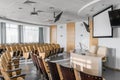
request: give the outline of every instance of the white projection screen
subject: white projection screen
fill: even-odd
[[[113,6],[111,6],[98,13],[93,16],[93,37],[96,38],[101,38],[112,37],[113,36],[113,32],[110,22],[108,11],[111,11],[113,8]]]

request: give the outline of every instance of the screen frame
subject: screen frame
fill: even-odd
[[[112,38],[113,36],[113,28],[111,26],[111,35],[109,36],[104,35],[106,36],[94,36],[94,17],[109,9],[111,9],[112,12],[113,8],[113,5],[110,6],[101,11],[97,13],[92,16],[92,25],[93,23],[92,28],[93,26],[92,31],[92,37],[95,38]],[[108,15],[109,15],[109,14],[108,13]],[[111,25],[111,24],[110,23],[110,25]]]
[[[110,16],[112,13],[116,13],[120,12],[120,9],[115,9],[117,10],[109,11],[109,17],[111,18],[113,16]],[[114,29],[115,28],[120,26],[120,24],[113,24],[114,20],[112,20],[110,19],[111,25]],[[118,21],[118,23],[119,23],[119,22]]]

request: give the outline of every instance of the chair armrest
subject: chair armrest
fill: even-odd
[[[11,66],[19,66],[19,64],[14,64]]]
[[[16,68],[18,69],[8,70],[5,72],[10,72],[19,71],[23,70],[20,68]]]
[[[8,64],[7,67],[10,68],[15,67],[15,68],[19,67],[19,64]]]
[[[18,58],[12,58],[12,62],[14,60],[21,60]]]
[[[11,77],[9,78],[14,79],[20,77],[25,78],[26,74],[22,74],[18,75]]]
[[[10,64],[15,62],[19,62],[19,59],[11,59],[13,60],[9,60],[8,63]]]
[[[8,64],[14,63],[10,60],[9,59]]]
[[[12,66],[15,68],[19,68],[19,64],[13,64]]]

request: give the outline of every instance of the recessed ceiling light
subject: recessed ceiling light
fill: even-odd
[[[17,8],[20,9],[24,9],[21,7]]]
[[[91,14],[86,14],[87,17],[91,16],[89,15]]]
[[[93,12],[95,10],[92,9],[89,11]]]
[[[65,20],[68,21],[72,21],[69,19]]]
[[[102,6],[105,6],[105,4],[102,4]]]
[[[56,9],[53,7],[49,7],[49,9]]]

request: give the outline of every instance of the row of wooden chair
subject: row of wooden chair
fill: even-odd
[[[52,62],[47,61],[46,63],[45,58],[46,57],[41,56],[42,53],[37,52],[33,52],[31,53],[31,57],[32,59],[34,64],[39,72],[43,75],[45,79],[50,80],[76,80],[76,75],[75,77],[74,69],[72,68],[65,67]],[[103,78],[101,77],[88,74],[84,73],[85,72],[77,71],[79,72],[81,77],[80,76],[81,80],[103,80]],[[61,75],[62,73],[62,77]]]
[[[21,69],[17,69],[19,68],[19,60],[21,56],[22,56],[27,59],[31,56],[34,64],[41,74],[43,74],[44,77],[48,80],[49,80],[47,68],[46,66],[45,68],[46,64],[43,58],[44,58],[60,53],[61,53],[65,50],[62,48],[61,49],[59,44],[41,44],[35,43],[37,44],[33,43],[35,44],[19,44],[5,45],[0,48],[2,48],[1,50],[1,54],[2,52],[0,59],[1,59],[1,72],[4,77],[5,80],[22,80],[26,77],[25,76],[24,74],[21,74]],[[4,52],[3,54],[2,51]]]
[[[17,58],[12,58],[10,54],[10,52],[6,51],[2,53],[0,57],[0,71],[3,77],[4,77],[3,80],[24,80],[25,79],[25,75],[27,74],[21,74],[21,70],[23,70],[19,68],[19,59]]]
[[[49,70],[48,72],[47,66],[44,60],[38,53],[34,52],[33,52],[30,54],[34,64],[41,75],[43,75],[43,78],[47,79],[48,80],[49,80],[49,76],[48,78],[49,74],[48,76]]]
[[[40,53],[46,53],[45,57],[50,57],[48,56],[54,54],[58,53],[62,53],[64,50],[64,48],[60,48],[60,45],[58,44],[50,44],[46,43],[42,44],[38,43],[32,43],[30,44],[5,44],[0,46],[2,47],[0,48],[5,49],[10,52],[11,56],[14,57],[20,57],[18,58],[22,57],[26,59],[29,59],[30,57],[30,52],[34,51],[38,51]]]
[[[58,64],[52,62],[48,62],[48,64],[50,71],[52,79],[50,80],[77,80],[75,75],[74,70],[75,69],[67,67],[60,65],[59,66],[60,66],[60,70],[62,74],[62,77],[64,78],[60,78],[60,74],[59,73],[57,67],[58,69],[57,65],[58,67]],[[103,80],[103,78],[99,76],[96,76],[85,73],[81,71],[78,71],[80,76],[80,80]]]

